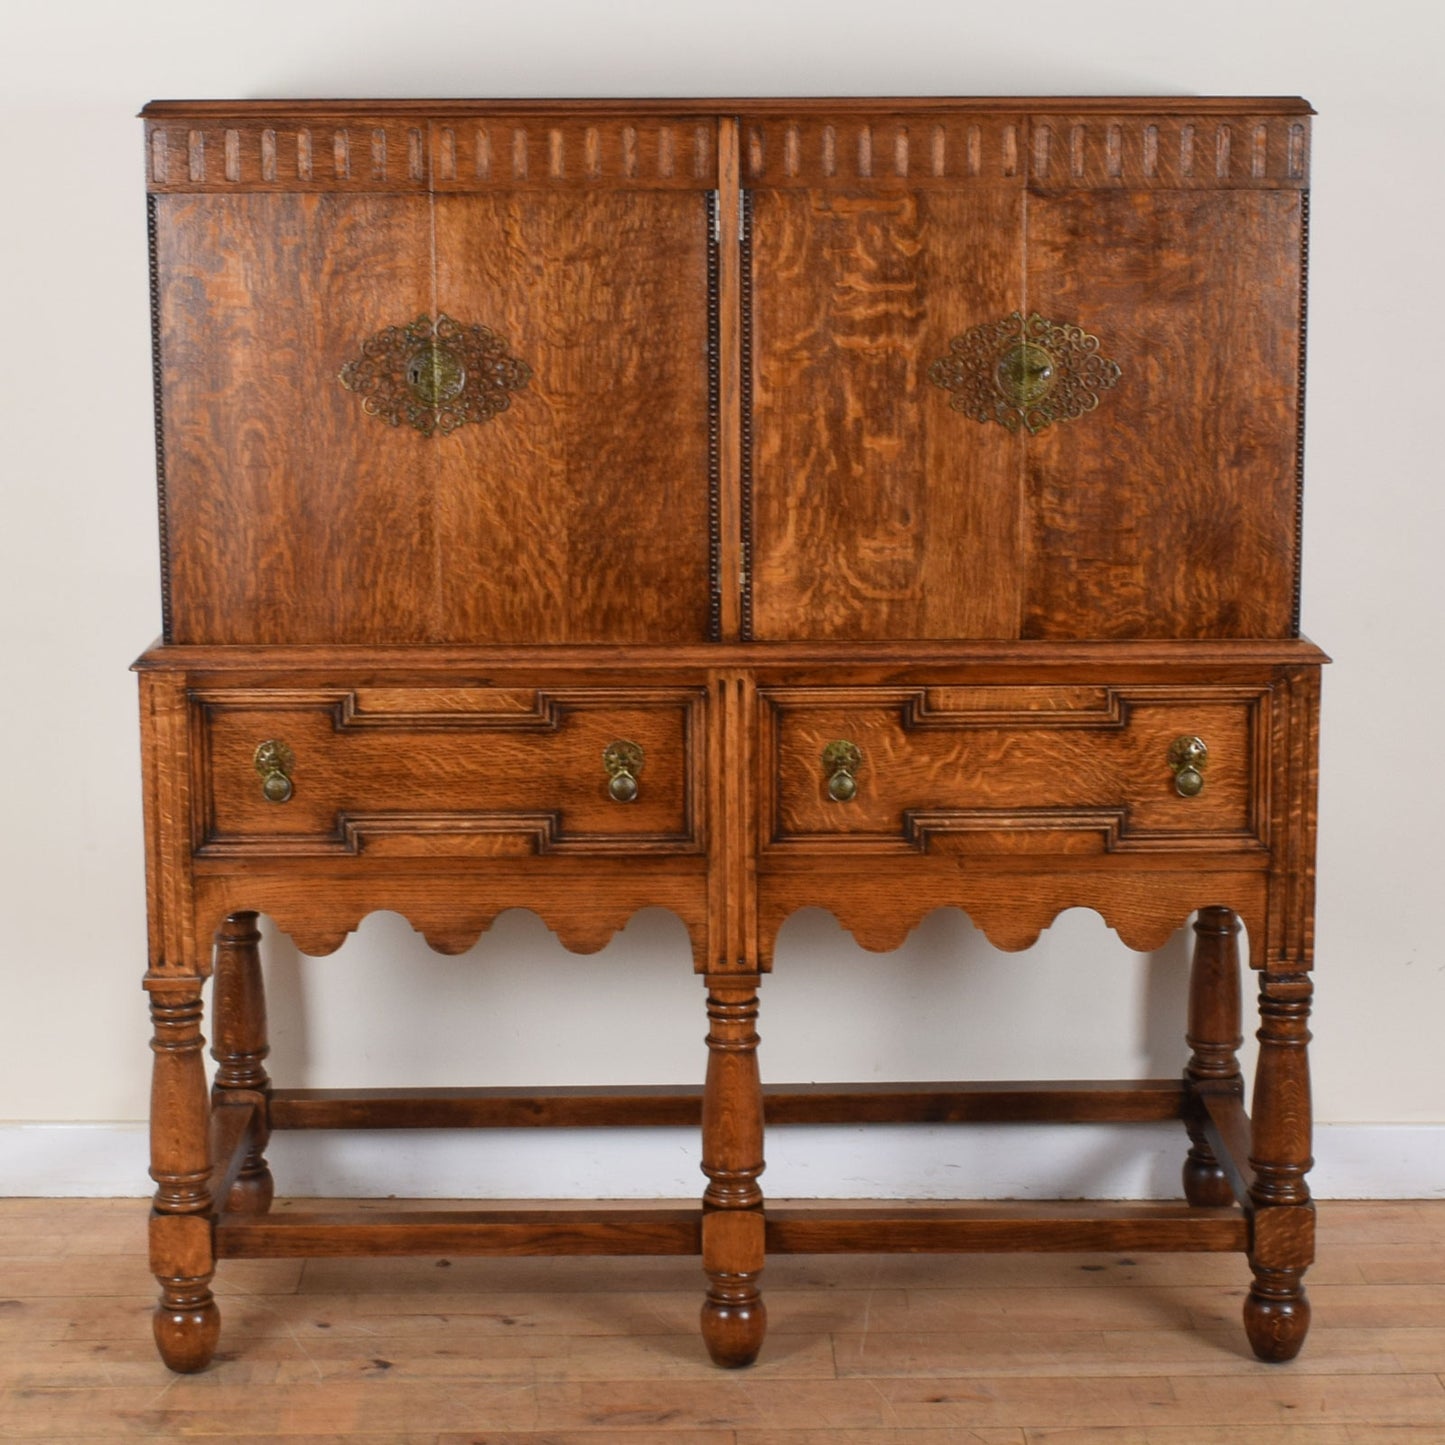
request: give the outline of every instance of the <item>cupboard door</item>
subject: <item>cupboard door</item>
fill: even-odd
[[[163,485],[170,640],[181,643],[420,642],[433,632],[436,540],[428,439],[363,413],[361,399],[338,384],[338,372],[362,339],[427,310],[430,304],[430,223],[424,195],[243,192],[163,195],[154,197],[160,402],[164,424]]]
[[[1292,634],[1295,593],[1301,208],[1296,190],[1242,189],[1080,190],[1030,194],[1027,213],[1028,307],[1046,317],[1081,326],[1120,367],[1120,377],[1094,413],[1031,436],[1026,450],[1025,535],[1029,540],[1022,636],[1042,638],[1284,637]]]
[[[826,124],[769,122],[743,126],[743,173],[751,210],[748,322],[751,342],[753,635],[762,640],[805,639],[999,638],[1017,636],[1022,441],[1002,425],[979,426],[950,409],[949,396],[930,381],[930,366],[949,354],[951,339],[979,322],[1006,316],[1020,304],[1023,192],[1017,175],[1019,127],[1007,118],[874,117]]]
[[[760,639],[1284,637],[1293,633],[1298,555],[1301,275],[1308,124],[1299,115],[1090,114],[871,117],[744,123],[743,174],[753,200],[745,323],[750,330],[753,634]]]
[[[715,632],[719,605],[717,254],[711,232],[717,173],[716,121],[649,115],[527,113],[401,121],[321,115],[153,123],[150,136],[168,640],[191,643],[688,643]]]
[[[438,196],[436,204],[437,310],[459,320],[499,331],[532,374],[506,414],[482,426],[462,426],[434,449],[434,486],[441,546],[437,562],[443,636],[456,641],[678,643],[707,640],[710,620],[709,204],[701,189],[639,190],[561,186]]]

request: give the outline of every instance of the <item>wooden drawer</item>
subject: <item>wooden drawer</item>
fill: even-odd
[[[998,855],[1098,855],[1118,852],[1265,849],[1266,730],[1263,688],[1053,685],[834,689],[827,688],[763,689],[762,748],[766,795],[760,809],[764,849]],[[1200,737],[1208,749],[1199,793],[1183,797],[1169,756],[1177,738]],[[834,742],[853,743],[859,754],[851,799],[831,797],[825,750]]]
[[[516,857],[539,854],[701,853],[701,691],[686,689],[519,689],[482,687],[369,687],[350,689],[192,691],[197,736],[195,849],[199,856],[271,855],[339,855]],[[604,754],[616,742],[641,748],[635,799],[618,802]],[[283,781],[271,778],[273,798],[268,798],[257,749],[279,743],[288,759]]]

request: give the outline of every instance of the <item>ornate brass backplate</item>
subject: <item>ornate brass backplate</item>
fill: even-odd
[[[862,750],[850,740],[840,739],[832,741],[825,746],[822,755],[828,797],[834,802],[851,802],[857,794],[857,774],[862,764]]]
[[[1169,765],[1174,775],[1176,790],[1180,796],[1190,798],[1198,796],[1205,786],[1204,771],[1208,763],[1209,751],[1205,742],[1199,736],[1185,735],[1175,739],[1169,748],[1168,759]]]
[[[636,801],[639,793],[638,776],[642,770],[645,760],[643,747],[630,740],[616,740],[604,749],[603,757],[604,765],[609,776],[608,791],[613,801],[625,803]]]
[[[362,396],[364,410],[394,426],[405,423],[427,436],[450,433],[466,423],[485,423],[510,406],[512,393],[524,389],[533,374],[529,364],[510,354],[506,339],[483,325],[461,323],[442,312],[434,322],[425,313],[406,326],[391,326],[362,342],[360,355],[342,365],[338,378],[342,385]]]
[[[255,768],[262,778],[262,793],[266,800],[273,803],[285,803],[293,796],[294,787],[291,775],[294,771],[295,763],[294,750],[283,740],[272,739],[263,742],[256,748],[253,759]]]
[[[981,422],[996,421],[1015,432],[1021,425],[1034,435],[1054,423],[1082,416],[1098,406],[1100,393],[1113,387],[1122,375],[1119,365],[1101,354],[1099,339],[1076,325],[1053,321],[1035,312],[1025,318],[1019,310],[1002,320],[981,324],[952,339],[949,354],[931,364],[928,377],[936,385],[952,393],[951,407]]]

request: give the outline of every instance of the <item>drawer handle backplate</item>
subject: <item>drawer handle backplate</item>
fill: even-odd
[[[267,801],[278,804],[288,802],[293,795],[294,789],[290,775],[294,770],[294,751],[282,740],[267,740],[258,746],[254,755],[254,765],[262,780],[262,793]]]
[[[1174,776],[1176,790],[1180,796],[1188,798],[1196,797],[1202,792],[1205,781],[1203,773],[1208,761],[1208,748],[1202,739],[1196,736],[1186,735],[1175,739],[1169,750],[1168,761]]]
[[[639,791],[638,777],[644,764],[644,752],[641,746],[628,740],[618,740],[608,745],[603,754],[604,764],[609,775],[608,792],[613,801],[627,803],[636,801]]]
[[[862,761],[862,753],[858,746],[850,741],[841,739],[830,742],[823,750],[822,759],[826,773],[828,797],[834,802],[849,802],[855,798],[857,791],[856,776]]]

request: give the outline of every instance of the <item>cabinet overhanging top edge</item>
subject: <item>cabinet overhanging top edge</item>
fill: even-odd
[[[548,114],[767,115],[801,115],[836,112],[889,114],[946,111],[1020,114],[1097,113],[1120,114],[1316,114],[1303,97],[1101,96],[849,97],[637,98],[361,99],[222,99],[152,100],[140,112],[141,118],[214,120],[226,116],[251,119],[294,116],[327,117],[396,115],[422,118],[471,115]]]
[[[608,644],[517,647],[449,644],[343,645],[306,644],[218,645],[157,643],[134,662],[133,671],[191,669],[220,671],[268,666],[280,668],[336,667],[547,668],[626,668],[635,671],[675,668],[767,668],[841,665],[916,667],[943,666],[1200,666],[1321,665],[1331,661],[1313,642],[1301,639],[1076,641],[1060,642],[976,641],[972,642],[699,644],[685,647],[646,649]]]

